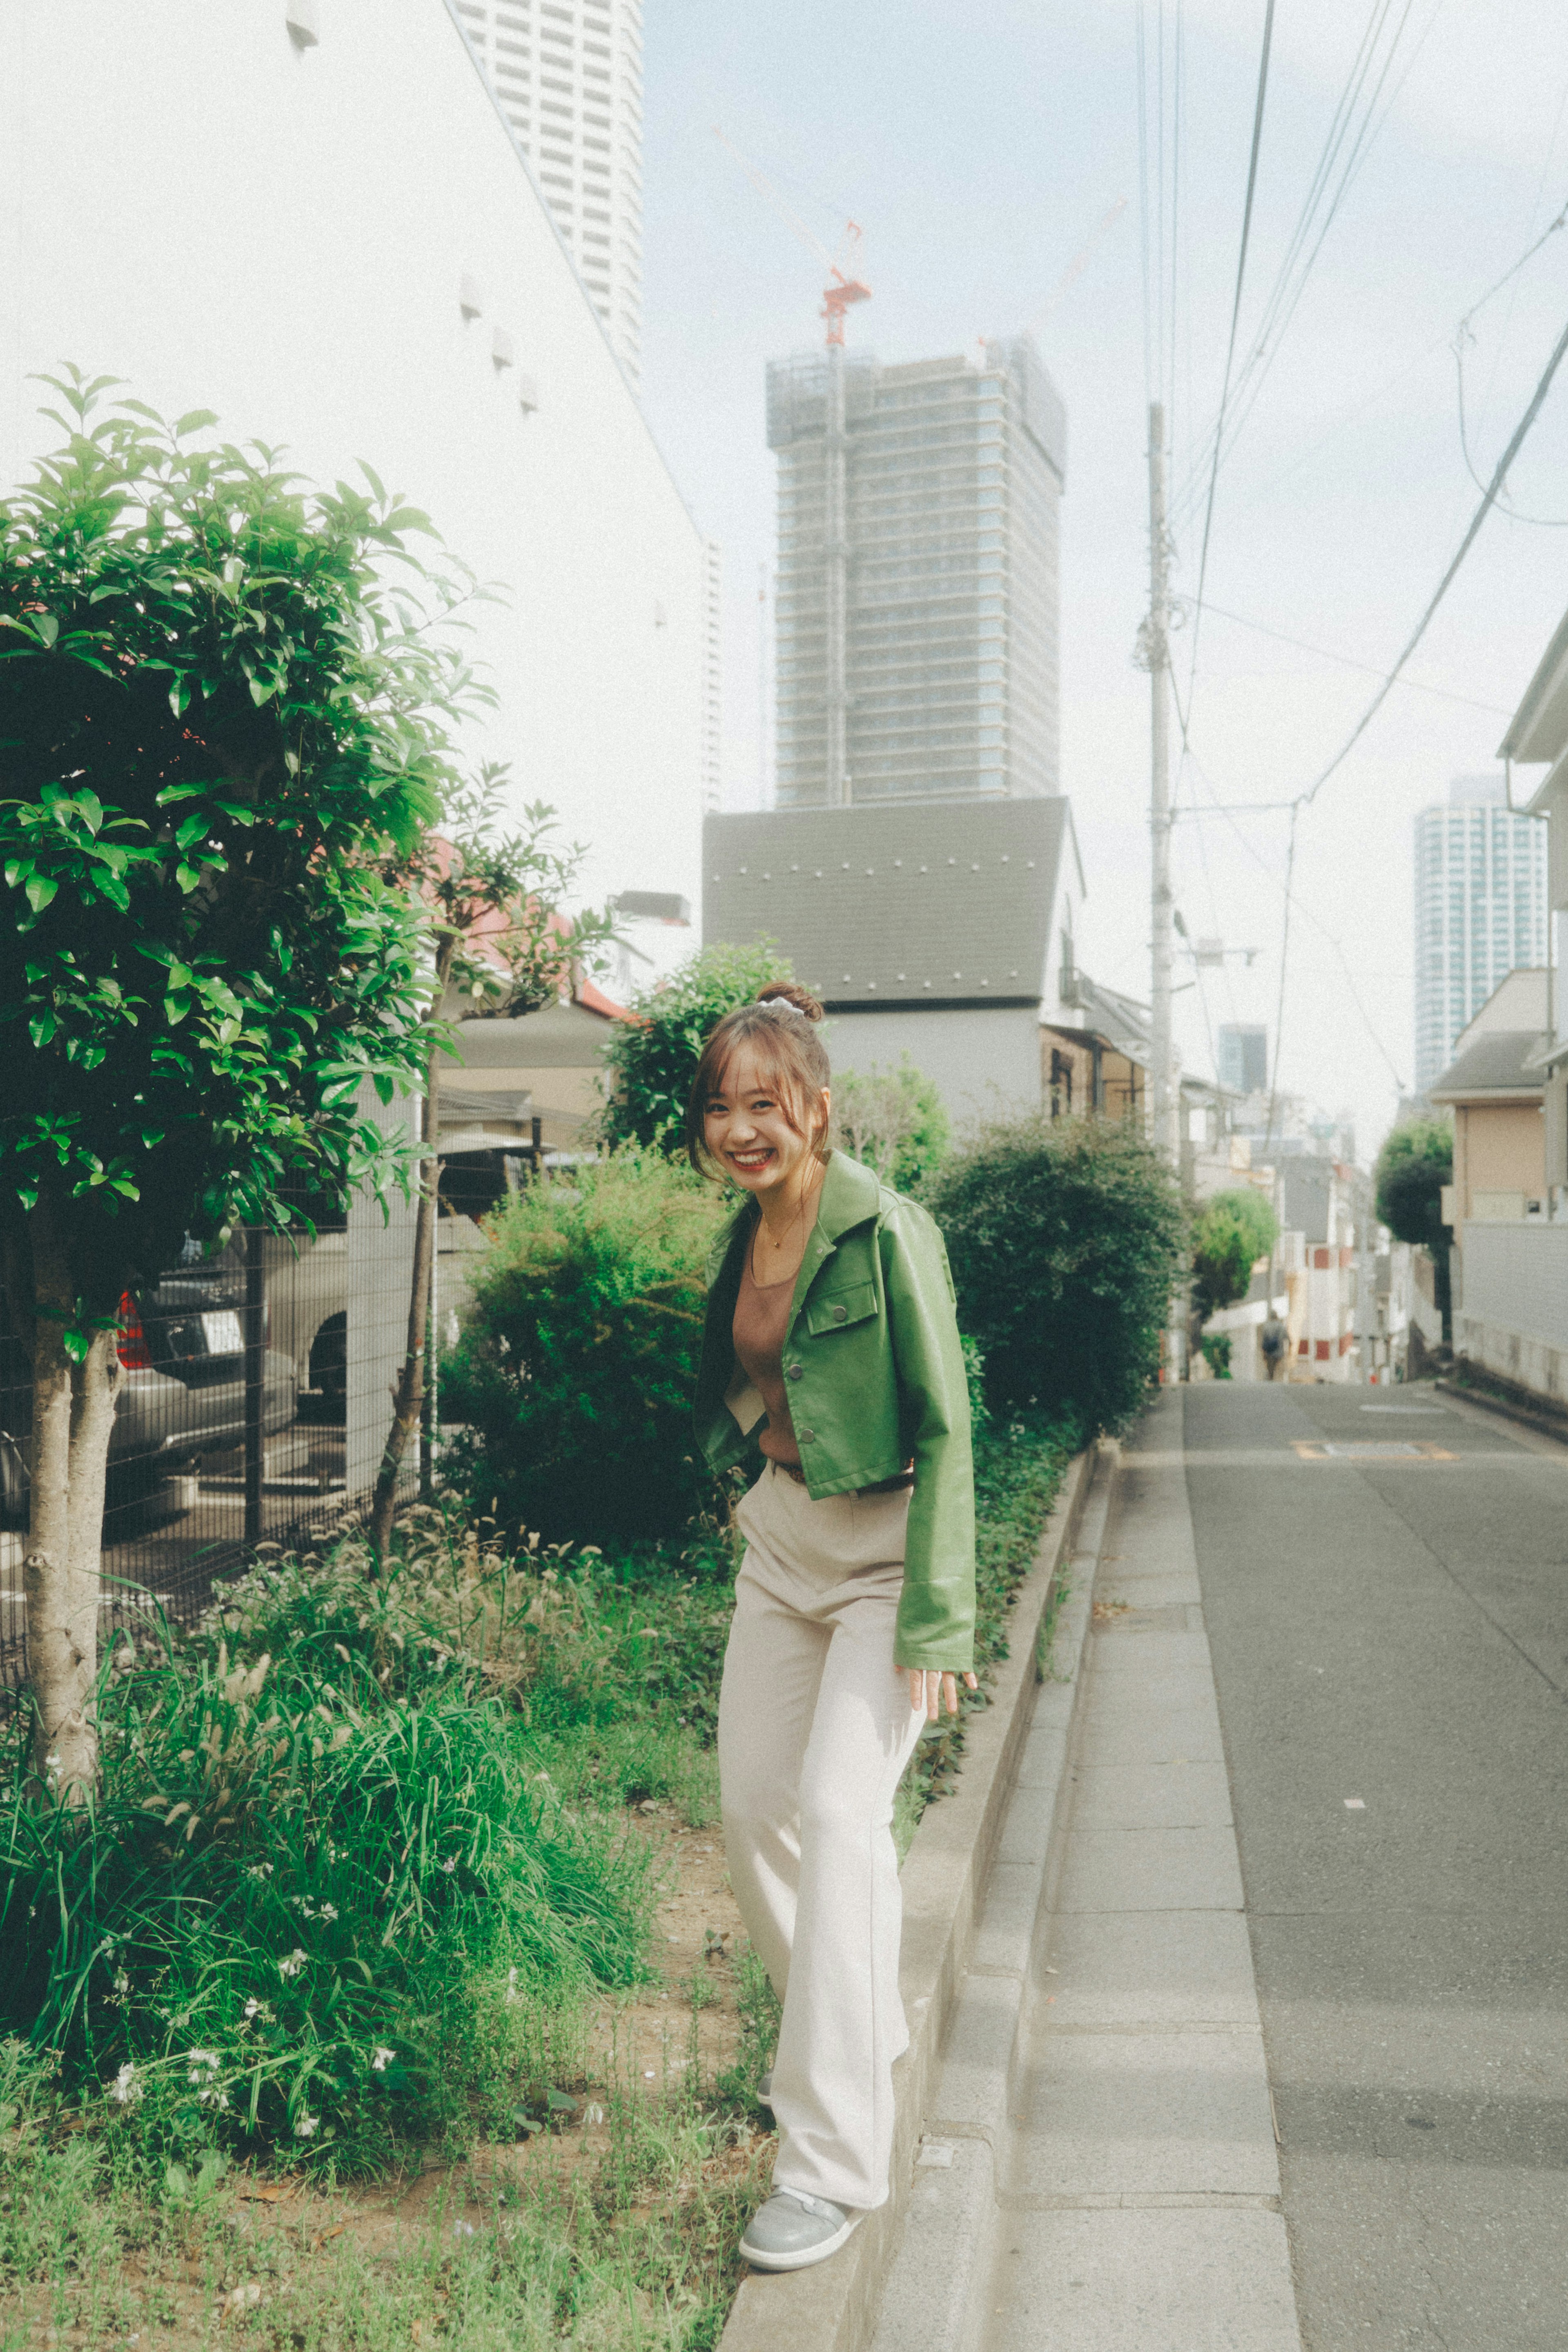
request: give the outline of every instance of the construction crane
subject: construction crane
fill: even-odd
[[[823,482],[824,689],[823,703],[826,799],[829,805],[846,805],[852,793],[848,768],[847,612],[848,536],[846,479],[847,435],[843,361],[846,313],[851,307],[872,299],[870,288],[852,271],[862,236],[859,224],[849,220],[839,257],[835,257],[789,205],[768,178],[716,124],[715,134],[737,160],[753,185],[798,237],[821,259],[829,273],[821,315],[826,323]]]
[[[1026,336],[1035,334],[1085,268],[1101,237],[1109,230],[1127,207],[1127,199],[1124,197],[1115,202],[1106,212],[1061,275],[1044,303],[1024,331]]]
[[[872,299],[870,287],[846,272],[855,257],[862,233],[859,225],[852,220],[846,223],[845,242],[837,259],[813,230],[801,219],[766,174],[716,125],[715,135],[737,160],[748,180],[795,235],[822,262],[830,276],[824,291],[821,316],[827,323],[826,342],[829,348],[844,346],[844,313],[854,304]]]

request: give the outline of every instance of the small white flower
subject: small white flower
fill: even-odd
[[[459,2219],[453,2224],[453,2231],[455,2238],[472,2237],[476,2234],[476,2225]]]
[[[262,2005],[254,1995],[247,2000],[243,2013],[245,2020],[248,2022],[260,2011]]]
[[[372,2056],[371,2063],[373,2071],[383,2072],[395,2056],[393,2049],[378,2045]]]
[[[110,2094],[120,2105],[130,2105],[139,2101],[142,2095],[142,2086],[136,2078],[136,2069],[133,2063],[128,2062],[120,2068],[115,2081],[110,2087]]]
[[[448,1874],[455,1873],[456,1866],[455,1858],[448,1858],[441,1864],[440,1867],[443,1873]]]
[[[296,2135],[304,2137],[313,2137],[319,2128],[319,2118],[303,2111],[296,2120],[295,2128]]]
[[[122,1969],[117,1972],[113,1979],[113,1990],[116,1995],[122,1996],[128,1993],[130,1987],[129,1974]]]
[[[308,1963],[308,1956],[302,1948],[297,1947],[292,1953],[277,1962],[278,1970],[281,1977],[287,1979],[297,1976]]]

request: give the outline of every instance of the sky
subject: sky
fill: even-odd
[[[1361,1157],[1374,1153],[1413,1074],[1412,823],[1457,774],[1483,773],[1568,598],[1568,362],[1509,478],[1513,514],[1492,513],[1400,684],[1299,824],[1288,945],[1284,937],[1287,817],[1239,804],[1290,799],[1328,766],[1411,634],[1480,502],[1460,444],[1454,341],[1463,320],[1568,204],[1568,11],[1546,0],[1278,0],[1237,348],[1245,361],[1285,264],[1364,43],[1371,69],[1331,183],[1357,157],[1331,219],[1313,213],[1300,299],[1272,335],[1260,387],[1248,376],[1216,482],[1202,617],[1175,637],[1175,681],[1187,720],[1173,858],[1186,929],[1238,950],[1219,973],[1178,968],[1177,1034],[1186,1067],[1212,1074],[1212,1028],[1230,1019],[1276,1024],[1285,957],[1280,1087],[1355,1119]],[[1147,350],[1171,412],[1175,591],[1190,614],[1232,308],[1258,81],[1264,0],[1144,0],[1152,334],[1146,338],[1135,0],[900,0],[900,5],[646,0],[644,404],[693,513],[725,551],[725,804],[758,804],[758,566],[773,557],[773,462],[762,432],[766,360],[817,343],[822,267],[714,133],[717,125],[831,249],[852,216],[873,300],[851,315],[850,339],[890,362],[956,352],[1030,324],[1069,410],[1069,457],[1062,512],[1062,769],[1090,886],[1080,961],[1098,980],[1148,995],[1148,682],[1131,657],[1147,600]],[[1469,320],[1463,367],[1469,457],[1484,483],[1529,404],[1568,314],[1568,226]],[[1126,199],[1068,289],[1051,297],[1111,206]]]

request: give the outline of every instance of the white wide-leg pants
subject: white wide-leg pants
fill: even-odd
[[[738,1523],[747,1540],[724,1669],[718,1729],[723,1820],[730,1879],[746,1927],[784,2007],[770,2099],[780,2134],[773,2182],[864,2210],[887,2198],[894,2113],[891,2068],[909,2042],[898,1990],[901,1893],[891,1825],[894,1793],[925,1718],[910,1706],[907,1675],[894,1666],[894,1616],[903,1581],[909,1492],[811,1499],[803,1486],[770,1465],[739,1507]]]

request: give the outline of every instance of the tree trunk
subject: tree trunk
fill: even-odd
[[[69,1801],[80,1801],[97,1783],[97,1728],[94,1715],[101,1549],[109,1447],[120,1381],[115,1329],[95,1333],[86,1360],[74,1366],[65,1346],[65,1332],[75,1317],[75,1291],[64,1243],[47,1197],[40,1200],[28,1221],[32,1259],[33,1448],[28,1548],[24,1569],[29,1675],[35,1706],[34,1762],[41,1784]]]
[[[416,1215],[405,1353],[394,1391],[392,1419],[373,1492],[369,1538],[375,1561],[384,1561],[392,1533],[400,1466],[411,1438],[419,1426],[423,1398],[432,1269],[434,1264],[441,1166],[436,1155],[439,1129],[439,1048],[434,1027],[444,998],[458,942],[456,933],[443,935],[438,949],[422,1118],[423,1173]]]

